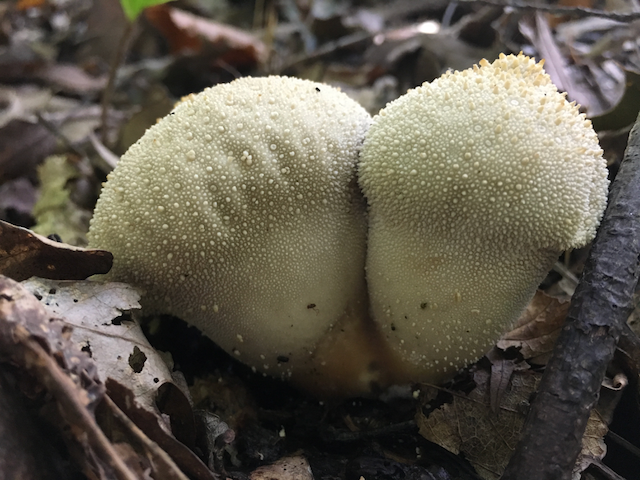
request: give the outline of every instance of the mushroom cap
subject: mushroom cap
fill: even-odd
[[[586,117],[556,89],[540,64],[522,55],[501,56],[492,65],[483,59],[478,67],[445,75],[410,91],[380,111],[367,134],[359,168],[359,182],[369,204],[370,219],[367,264],[367,273],[373,314],[392,344],[397,344],[403,358],[416,369],[410,375],[437,382],[482,355],[520,313],[557,257],[564,249],[581,246],[593,238],[606,204],[608,183],[606,166],[596,135]]]
[[[238,359],[263,372],[285,376],[312,366],[315,346],[331,327],[351,316],[366,316],[367,306],[364,267],[366,234],[365,205],[355,179],[356,158],[371,117],[354,101],[331,86],[298,79],[274,76],[265,78],[242,78],[186,97],[127,151],[109,176],[96,207],[89,234],[91,246],[109,250],[115,255],[110,279],[132,283],[145,290],[144,306],[147,311],[173,314],[194,325]]]

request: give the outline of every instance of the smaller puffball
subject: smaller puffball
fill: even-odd
[[[586,117],[556,89],[540,64],[525,56],[502,55],[492,64],[482,60],[479,67],[444,75],[430,84],[426,83],[389,104],[375,118],[366,138],[359,168],[359,181],[369,205],[367,272],[373,314],[388,341],[405,362],[405,379],[438,383],[452,376],[459,368],[482,357],[510,323],[518,317],[562,250],[583,246],[593,238],[606,204],[608,183],[606,166],[596,135]]]

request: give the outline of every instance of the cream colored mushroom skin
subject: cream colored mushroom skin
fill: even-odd
[[[438,383],[451,377],[461,367],[477,360],[490,348],[509,324],[517,318],[560,253],[566,249],[583,246],[593,238],[606,204],[608,182],[605,161],[590,122],[555,88],[541,64],[525,56],[502,56],[492,64],[482,61],[471,69],[447,74],[429,84],[424,84],[391,103],[377,115],[367,135],[359,168],[359,182],[369,204],[369,226],[367,272],[373,314],[389,343],[397,350],[406,369],[400,378]]]
[[[355,171],[358,152],[371,120],[369,114],[348,96],[327,85],[288,77],[242,78],[186,98],[126,152],[104,186],[90,227],[90,246],[111,250],[116,261],[108,278],[137,285],[145,290],[144,305],[147,312],[171,313],[198,327],[228,352],[259,371],[287,378],[292,375],[311,389],[346,370],[353,376],[331,383],[326,389],[367,389],[369,356],[350,366],[342,365],[346,351],[337,359],[332,345],[341,331],[358,332],[364,349],[368,349],[368,312],[364,274],[366,232],[365,203],[358,188]],[[329,363],[338,373],[323,372]]]

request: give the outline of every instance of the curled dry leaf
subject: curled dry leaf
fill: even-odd
[[[178,468],[191,479],[198,480],[220,480],[219,476],[209,470],[196,454],[172,435],[168,430],[163,420],[157,412],[152,412],[140,406],[130,389],[109,378],[106,383],[109,397],[114,404],[113,408],[116,413],[118,409],[122,412],[123,420],[128,423],[128,420],[145,434],[141,434],[136,428],[129,426],[132,433],[145,443],[144,447],[160,471],[153,478],[160,478],[164,479],[184,477],[171,477],[167,474]]]
[[[231,456],[233,462],[235,456],[234,451],[228,448],[235,440],[235,431],[229,427],[227,423],[222,421],[221,417],[208,411],[202,410],[197,410],[193,413],[198,416],[198,443],[208,454],[206,455],[208,467],[213,471],[224,471],[224,453],[228,452]]]
[[[34,276],[52,279],[81,280],[95,274],[107,273],[110,269],[113,261],[112,253],[102,250],[80,248],[53,241],[24,228],[15,226],[0,220],[0,274],[10,277],[17,281],[22,281]]]
[[[497,346],[502,349],[513,347],[519,348],[524,358],[538,364],[545,364],[552,351],[565,319],[570,303],[561,301],[542,292],[538,291],[516,323],[510,331],[505,333],[498,342]]]

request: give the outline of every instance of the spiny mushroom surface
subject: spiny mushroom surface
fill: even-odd
[[[604,209],[608,185],[606,165],[590,122],[557,91],[540,64],[522,55],[502,56],[492,64],[484,60],[472,69],[446,74],[430,84],[425,83],[386,106],[375,118],[366,138],[359,168],[359,181],[369,205],[367,272],[373,314],[389,343],[397,350],[405,364],[405,379],[440,382],[483,355],[510,323],[517,318],[560,253],[566,249],[582,246],[593,238]]]
[[[126,152],[104,186],[90,227],[90,246],[111,250],[115,259],[110,279],[138,285],[146,291],[145,310],[173,314],[198,327],[219,345],[245,363],[273,376],[315,376],[333,357],[332,340],[319,348],[322,338],[333,338],[351,321],[350,331],[364,332],[362,341],[366,340],[368,310],[364,274],[366,230],[365,207],[355,176],[357,154],[372,119],[361,106],[333,87],[309,81],[285,77],[243,78],[188,97]]]

